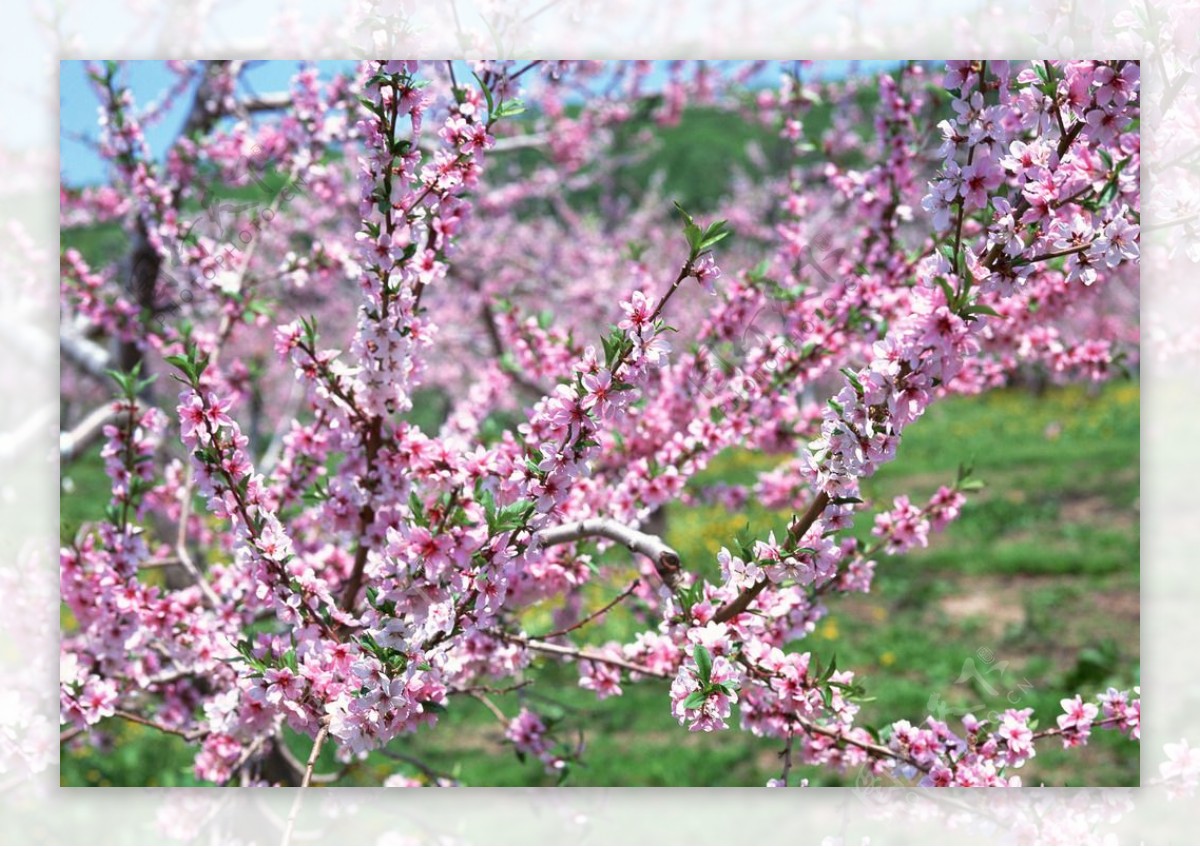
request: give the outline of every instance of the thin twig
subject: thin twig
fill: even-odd
[[[1053,70],[1048,60],[1044,60],[1043,63],[1047,76],[1048,81],[1054,83],[1054,92],[1053,96],[1054,113],[1060,132],[1060,137],[1065,136],[1067,131],[1062,117],[1061,110],[1058,103],[1057,88],[1057,84],[1054,79]]]
[[[307,788],[311,783],[316,762],[329,731],[328,724],[323,724],[320,728],[317,734],[305,768],[303,779],[300,788]]]
[[[780,780],[786,788],[792,765],[792,750],[794,734],[789,725],[785,747],[779,754],[783,761],[783,765]]]
[[[1045,738],[1067,734],[1074,730],[1067,730],[1060,727],[1052,727],[1040,731],[1034,732],[1032,736],[1032,740],[1039,740]],[[1120,724],[1126,719],[1122,716],[1114,716],[1091,723],[1091,727],[1094,728],[1100,727],[1105,728]]]
[[[928,769],[922,767],[912,758],[882,745],[862,741],[845,734],[800,717],[792,717],[807,733],[824,736],[840,743],[855,747],[878,758],[886,760],[901,760],[923,771]]]
[[[445,781],[453,783],[457,781],[450,774],[438,771],[418,758],[407,754],[397,752],[383,748],[379,752],[386,757],[412,765],[434,784],[439,784]]]
[[[313,745],[299,790],[296,793],[286,824],[281,843],[284,847],[289,847],[304,792],[311,780],[315,763],[328,731],[328,724],[323,724],[314,740]],[[276,740],[281,749],[286,749],[281,740]]]
[[[476,693],[470,693],[471,696],[485,706],[500,723],[507,726],[509,722],[508,718],[498,706],[488,697],[484,694]]]
[[[548,640],[562,636],[579,629],[602,616],[632,594],[640,583],[640,579],[634,579],[625,590],[606,605],[572,625],[537,637],[542,640]]]
[[[158,730],[162,732],[180,737],[190,744],[205,735],[207,731],[199,729],[188,731],[178,729],[161,724],[127,711],[117,710],[114,715],[130,722]]]
[[[673,674],[656,671],[648,667],[618,658],[600,654],[586,648],[575,648],[543,641],[499,630],[487,630],[487,634],[505,641],[520,644],[532,650],[549,654],[614,666],[645,676],[663,679],[673,679]]]
[[[187,548],[188,525],[192,498],[192,487],[194,483],[194,469],[190,461],[187,466],[185,482],[183,487],[180,516],[178,524],[175,549],[179,562],[198,586],[211,608],[217,609],[220,605],[220,599],[194,562]]]
[[[1020,259],[1010,263],[1014,266],[1017,266],[1039,262],[1071,255],[1083,252],[1089,249],[1093,246],[1093,241],[1088,243],[1071,248],[1059,251],[1041,254],[1033,257]]]
[[[300,761],[287,745],[281,733],[275,737],[276,750],[295,776],[302,778],[306,769],[306,764]],[[341,773],[314,774],[310,778],[310,782],[319,784],[336,782],[340,777]]]
[[[242,786],[245,787],[249,780],[249,772],[245,770],[246,766],[250,760],[262,747],[266,740],[266,736],[259,736],[246,749],[239,758],[235,765],[230,769],[231,773],[239,773]]]
[[[533,60],[509,77],[509,81],[515,81],[528,71],[542,63],[542,60]]]
[[[452,695],[458,694],[473,695],[479,693],[498,695],[508,694],[522,689],[534,684],[534,680],[527,679],[519,683],[499,688],[488,686],[472,686],[465,688],[455,688],[449,689],[448,693]]]

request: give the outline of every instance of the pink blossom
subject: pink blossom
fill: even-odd
[[[1063,698],[1060,703],[1065,713],[1057,717],[1058,726],[1062,730],[1063,747],[1081,746],[1086,744],[1091,732],[1091,726],[1099,711],[1095,704],[1083,702],[1081,696],[1077,695],[1073,698]]]
[[[712,253],[704,253],[691,265],[691,275],[695,278],[702,288],[710,293],[715,293],[714,281],[721,276],[721,272],[716,263]]]

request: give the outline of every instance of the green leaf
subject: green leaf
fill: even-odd
[[[487,104],[489,119],[494,117],[493,113],[495,109],[494,99],[492,93],[489,88],[478,75],[472,72],[472,74],[481,87]]]
[[[754,537],[752,532],[750,523],[748,521],[744,527],[735,534],[734,539],[735,546],[743,559],[748,560],[753,558],[753,551]]]
[[[518,99],[514,99],[508,101],[502,102],[496,112],[494,117],[498,119],[515,116],[521,114],[526,111],[524,103]]]
[[[685,699],[683,704],[686,709],[699,709],[703,706],[707,699],[707,693],[703,690],[698,690],[693,692]]]
[[[191,363],[187,357],[180,355],[169,355],[164,357],[167,362],[190,376],[191,374]]]
[[[701,251],[707,250],[731,234],[729,229],[725,220],[719,220],[708,226],[703,232],[698,249]]]
[[[944,292],[947,303],[954,303],[956,296],[948,281],[943,277],[938,276],[933,280],[942,290]]]
[[[703,684],[708,685],[711,677],[712,667],[712,658],[708,650],[702,645],[696,645],[694,649],[694,656],[696,663],[698,675]]]
[[[696,223],[693,217],[680,205],[678,201],[674,201],[674,206],[684,218],[684,234],[691,251],[690,259],[694,259],[699,252],[703,249],[701,245],[705,237],[705,231],[700,228]]]
[[[752,282],[756,283],[768,281],[767,275],[771,264],[769,259],[764,259],[753,268],[747,272],[747,278]]]

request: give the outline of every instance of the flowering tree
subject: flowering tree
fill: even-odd
[[[138,107],[113,64],[88,68],[101,104],[101,153],[112,166],[111,185],[62,193],[63,226],[121,220],[131,236],[124,261],[95,268],[74,248],[62,252],[64,391],[99,404],[62,433],[64,462],[99,437],[113,495],[104,520],[84,528],[61,552],[62,597],[74,620],[62,643],[61,708],[65,739],[119,716],[195,743],[197,776],[215,782],[309,784],[324,744],[346,763],[427,726],[465,697],[487,702],[516,750],[559,774],[578,751],[543,714],[501,712],[487,695],[537,683],[546,661],[575,666],[581,687],[607,699],[633,681],[659,681],[666,708],[690,731],[740,730],[784,743],[783,786],[794,763],[857,769],[927,785],[1016,785],[1038,742],[1083,746],[1095,728],[1139,736],[1139,690],[1065,695],[1055,724],[1038,730],[1028,708],[952,728],[934,717],[873,730],[855,724],[864,687],[829,657],[800,648],[836,594],[869,592],[878,562],[921,545],[955,518],[977,483],[966,470],[922,504],[903,496],[874,516],[871,544],[848,533],[865,508],[859,482],[893,459],[903,434],[939,398],[988,390],[1036,363],[1058,379],[1103,380],[1136,363],[1136,329],[1120,318],[1136,303],[1139,204],[1138,65],[1133,62],[951,62],[937,82],[916,63],[879,78],[869,110],[852,83],[822,93],[840,100],[833,126],[814,146],[803,125],[820,92],[789,65],[775,85],[758,84],[773,66],[672,63],[661,80],[651,64],[370,61],[330,81],[306,67],[280,95],[249,95],[238,85],[242,62],[173,63],[178,81],[157,105]],[[651,185],[630,204],[616,162],[636,161],[647,121],[669,124],[695,102],[771,128],[779,143],[750,153],[762,178],[734,178],[722,193],[723,220],[698,220]],[[706,499],[736,506],[750,498],[794,514],[781,536],[729,538],[714,564],[683,561],[658,530],[664,505]],[[720,451],[737,445],[788,457],[750,487],[688,485]],[[193,97],[184,130],[159,162],[142,134],[172,101]],[[642,630],[626,643],[589,644],[587,630],[617,604],[627,604]],[[255,185],[271,199],[228,229],[214,187]],[[627,548],[640,575],[597,607],[586,588],[610,585],[619,557],[608,548]],[[299,762],[282,741],[283,725],[313,739],[309,761]],[[527,632],[527,609],[554,607],[551,632]],[[449,403],[438,425],[415,422],[434,396]]]

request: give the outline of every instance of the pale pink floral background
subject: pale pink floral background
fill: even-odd
[[[530,3],[362,0],[350,3],[37,0],[5,6],[0,164],[0,280],[0,597],[0,843],[160,843],[165,840],[275,843],[294,814],[293,843],[565,842],[680,841],[695,843],[761,842],[1156,843],[1189,841],[1200,759],[1200,688],[1195,679],[1200,573],[1195,566],[1200,439],[1194,438],[1198,373],[1200,179],[1199,2],[1134,2],[864,2],[829,3],[539,0]],[[771,58],[1137,57],[1143,61],[1144,157],[1143,284],[1143,660],[1146,709],[1142,789],[939,793],[878,789],[714,795],[683,791],[630,791],[310,792],[296,805],[296,791],[112,790],[65,791],[57,787],[57,492],[56,219],[57,59],[66,58],[354,57],[381,54],[446,57]]]

